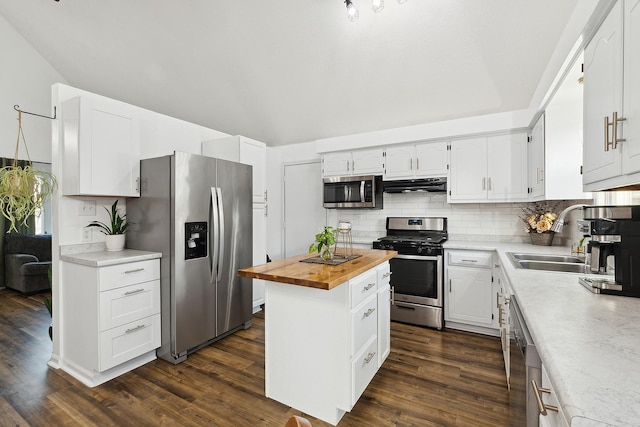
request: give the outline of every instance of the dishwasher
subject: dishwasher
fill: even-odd
[[[539,427],[539,411],[536,397],[530,385],[532,380],[541,385],[542,373],[541,360],[517,302],[516,295],[512,295],[510,300],[511,338],[510,342],[511,350],[510,376],[511,380],[510,401],[510,409],[513,426]]]

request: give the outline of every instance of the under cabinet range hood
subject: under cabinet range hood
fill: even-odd
[[[405,180],[385,181],[383,183],[383,191],[387,193],[421,192],[446,192],[447,186],[447,177],[438,177],[436,178],[412,179]]]

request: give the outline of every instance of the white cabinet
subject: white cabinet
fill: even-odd
[[[503,269],[498,260],[494,266],[494,276],[493,280],[498,321],[498,327],[500,331],[501,349],[502,349],[507,385],[510,389],[510,307],[511,289]]]
[[[267,245],[267,204],[253,204],[253,265],[259,265],[266,263]],[[253,313],[260,311],[260,307],[264,302],[264,289],[265,285],[264,280],[258,279],[252,279],[253,285]]]
[[[160,270],[158,258],[101,267],[96,267],[66,262],[62,264],[61,297],[61,306],[64,310],[60,334],[63,348],[61,364],[65,370],[89,386],[95,386],[156,358],[155,349],[159,347],[161,342],[160,303]]]
[[[238,135],[236,136],[226,137],[202,142],[202,155],[240,163],[253,166],[253,203],[267,203],[266,182],[266,144],[243,136]]]
[[[382,174],[384,171],[384,158],[382,149],[369,149],[347,152],[343,152],[327,153],[322,156],[322,177],[335,176]]]
[[[527,167],[527,137],[525,132],[516,134],[500,135],[451,141],[448,201],[451,203],[460,202],[510,201],[527,200],[528,196]]]
[[[445,255],[446,260],[445,281],[445,326],[450,328],[466,330],[493,335],[498,335],[497,325],[494,321],[494,314],[497,310],[494,289],[492,281],[492,252],[484,251],[454,250],[446,250]]]
[[[377,298],[379,315],[378,313],[378,368],[382,365],[390,353],[390,312],[391,300],[390,277],[391,275],[389,262],[377,267],[378,285],[378,294]]]
[[[532,128],[528,138],[528,191],[530,199],[540,199],[544,197],[545,193],[545,117],[543,113]]]
[[[385,170],[384,179],[404,179],[447,176],[448,152],[448,142],[444,141],[409,145],[393,146],[385,148]]]
[[[63,164],[62,171],[62,187],[64,195],[79,195],[129,197],[139,197],[140,156],[140,123],[132,106],[115,101],[82,96],[69,99],[62,104],[62,126],[63,130],[62,153]]]
[[[325,290],[268,281],[266,285],[265,300],[265,394],[270,398],[334,425],[354,406],[389,353],[390,337],[389,298],[389,263],[385,262],[330,290]],[[300,387],[300,384],[312,384],[312,387]]]
[[[544,364],[542,366],[542,384],[536,384],[538,390],[535,390],[538,394],[544,406],[544,413],[540,413],[539,418],[539,423],[541,427],[567,427],[570,425],[565,416],[562,409],[559,405],[558,399]]]
[[[602,190],[636,184],[640,183],[640,126],[636,123],[640,116],[640,99],[639,84],[636,77],[640,71],[640,1],[636,0],[620,1],[616,3],[586,48],[584,55],[584,141],[583,184],[586,191]]]

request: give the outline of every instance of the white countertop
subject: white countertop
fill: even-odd
[[[92,267],[100,267],[128,263],[153,259],[161,258],[162,254],[158,252],[152,252],[129,249],[125,249],[121,251],[105,251],[107,250],[76,253],[68,253],[60,255],[60,260]]]
[[[530,253],[552,253],[569,255],[569,248],[554,246],[549,247],[524,244],[489,242],[448,241],[444,244],[446,249],[496,250],[500,260],[559,400],[564,413],[574,425],[593,425],[640,426],[640,298],[605,295],[591,293],[578,283],[579,274],[563,273],[516,269],[507,257],[506,252],[519,251]]]

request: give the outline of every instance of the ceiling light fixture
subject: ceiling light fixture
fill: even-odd
[[[384,0],[372,0],[372,10],[377,13],[384,9]]]
[[[347,16],[350,21],[356,21],[359,17],[359,12],[357,8],[353,4],[351,0],[344,0],[347,10]]]
[[[350,21],[356,21],[359,17],[359,12],[355,5],[353,4],[353,0],[344,0],[347,10],[347,16]],[[384,0],[372,0],[372,10],[377,13],[384,9]],[[398,4],[402,4],[408,0],[397,0]]]

